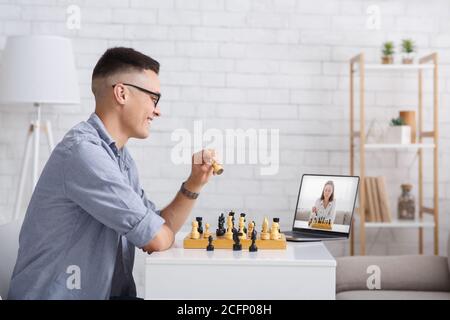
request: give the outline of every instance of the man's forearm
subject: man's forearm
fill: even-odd
[[[162,210],[161,215],[165,220],[168,227],[172,230],[174,234],[178,232],[181,228],[189,216],[196,201],[187,197],[179,192],[178,192],[176,196],[172,202],[168,206]],[[189,191],[194,192],[199,192],[201,188],[197,186],[191,184],[188,180],[185,185],[185,186]]]

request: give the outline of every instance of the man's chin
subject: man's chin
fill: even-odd
[[[144,139],[148,138],[150,134],[149,130],[144,130],[146,131],[139,132],[134,135],[134,138],[140,139]]]

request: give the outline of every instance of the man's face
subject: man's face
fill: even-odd
[[[122,126],[127,132],[128,136],[141,139],[147,138],[149,134],[149,129],[153,120],[160,115],[159,105],[155,106],[156,96],[145,92],[129,85],[124,85],[124,89],[126,94],[126,99],[122,111]],[[156,73],[150,70],[144,70],[144,71],[134,74],[122,83],[127,83],[155,93],[160,93],[160,84],[158,76]]]

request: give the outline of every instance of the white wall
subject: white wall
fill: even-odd
[[[219,213],[233,209],[261,220],[263,215],[280,216],[283,228],[289,226],[293,217],[300,175],[304,173],[349,174],[349,168],[349,72],[348,60],[356,54],[364,51],[369,62],[378,62],[381,42],[392,39],[399,45],[400,39],[408,37],[416,40],[420,56],[437,50],[440,56],[440,188],[441,254],[445,252],[445,243],[448,232],[450,201],[450,175],[448,171],[450,135],[450,113],[447,108],[450,92],[450,3],[446,0],[417,1],[271,0],[136,0],[114,1],[0,0],[0,56],[7,36],[21,34],[55,34],[69,37],[73,40],[82,98],[81,106],[66,108],[58,106],[46,108],[43,116],[53,122],[56,140],[78,122],[86,119],[93,110],[94,101],[89,88],[92,69],[101,54],[110,46],[131,46],[161,61],[162,98],[161,103],[162,117],[154,122],[150,138],[144,141],[129,141],[130,148],[138,164],[142,183],[150,197],[161,207],[169,202],[189,172],[187,166],[176,166],[170,162],[170,152],[175,143],[170,140],[171,131],[178,128],[193,130],[193,120],[202,119],[205,128],[280,128],[280,170],[276,176],[261,176],[256,165],[226,165],[224,175],[213,179],[200,196],[194,215],[201,215],[214,225]],[[7,220],[13,208],[28,122],[34,117],[32,107],[24,108],[0,106],[0,215]],[[367,79],[367,93],[368,115],[386,122],[402,108],[414,108],[417,103],[417,80],[414,76],[377,74]],[[402,182],[415,180],[417,159],[413,153],[373,153],[367,157],[369,173],[387,175],[393,206]],[[417,231],[368,230],[368,254],[417,253]],[[71,3],[81,7],[81,30],[69,30],[66,26],[66,9]],[[366,29],[366,8],[375,3],[381,8],[381,30]],[[348,243],[340,242],[328,245],[335,255],[348,254]],[[425,196],[429,200],[431,196],[431,170],[427,171]],[[425,249],[432,253],[432,233],[427,232]],[[430,98],[431,87],[427,86],[426,100]],[[42,151],[42,164],[49,155]],[[427,113],[426,117],[428,125],[432,117]],[[429,160],[425,168],[432,168]]]

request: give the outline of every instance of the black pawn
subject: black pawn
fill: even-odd
[[[253,230],[251,238],[252,242],[249,248],[249,252],[257,252],[258,250],[258,249],[255,242],[256,242],[256,237],[257,233],[256,230]]]
[[[198,222],[198,232],[201,234],[203,234],[202,219],[202,217],[196,217],[196,221]]]
[[[210,236],[208,238],[208,246],[206,248],[207,251],[214,251],[214,246],[212,244],[213,238],[214,237]]]
[[[233,251],[240,251],[242,250],[242,246],[240,242],[239,236],[242,236],[242,233],[237,233],[239,232],[235,231],[233,233],[233,238],[234,242],[233,247]]]

